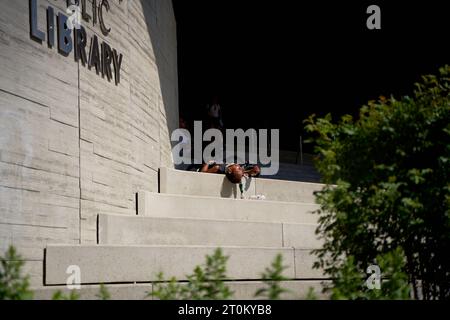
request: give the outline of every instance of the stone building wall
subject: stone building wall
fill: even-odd
[[[0,0],[0,248],[2,252],[11,244],[15,245],[27,261],[27,270],[32,276],[33,285],[42,284],[43,250],[50,243],[71,244],[96,242],[96,217],[98,213],[136,214],[135,193],[140,190],[157,191],[158,167],[173,166],[169,133],[178,125],[178,108],[176,24],[171,0],[109,0],[110,11],[105,14],[104,22],[112,31],[105,37],[99,26],[82,21],[88,36],[88,45],[95,34],[100,42],[104,41],[123,55],[120,83],[116,87],[114,80],[108,81],[80,61],[76,62],[73,50],[67,58],[53,48],[30,37],[30,0]],[[37,0],[39,30],[47,31],[46,10],[48,6],[55,7],[55,13],[67,11],[66,0]],[[87,13],[91,15],[91,0],[87,0]]]

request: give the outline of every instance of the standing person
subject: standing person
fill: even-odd
[[[210,129],[211,128],[222,130],[224,126],[223,124],[222,113],[222,108],[219,102],[219,100],[217,96],[215,96],[211,105],[208,105],[207,109],[208,113]]]

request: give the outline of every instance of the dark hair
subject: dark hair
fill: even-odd
[[[229,181],[234,184],[240,184],[244,175],[243,171],[241,167],[237,165],[232,165],[227,168],[225,174]]]

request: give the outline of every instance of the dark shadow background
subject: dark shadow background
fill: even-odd
[[[369,100],[375,99],[381,95],[396,97],[412,93],[414,82],[419,81],[422,74],[437,73],[438,67],[450,62],[450,53],[448,43],[450,27],[448,12],[444,5],[446,1],[352,1],[306,1],[216,0],[173,0],[176,14],[178,35],[180,115],[189,121],[204,119],[206,114],[205,108],[213,95],[218,95],[225,114],[225,124],[227,128],[281,128],[281,148],[297,151],[304,118],[313,113],[320,115],[332,112],[335,118],[346,113],[357,115],[357,110]],[[366,28],[366,8],[372,4],[380,5],[382,12],[382,30],[371,31]]]

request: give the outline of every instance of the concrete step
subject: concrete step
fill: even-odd
[[[303,173],[293,174],[292,173],[286,174],[282,172],[281,172],[274,176],[268,176],[263,178],[268,179],[278,180],[289,181],[299,181],[312,183],[316,183],[320,182],[320,177],[318,176],[313,176],[302,174]]]
[[[117,215],[100,214],[98,221],[98,239],[100,245],[182,245],[231,246],[264,247],[291,247],[309,249],[315,249],[320,248],[322,242],[317,239],[315,232],[317,225],[313,224],[269,223],[222,220],[150,217]]]
[[[165,194],[147,192],[138,192],[138,215],[142,216],[182,218],[191,218],[246,221],[286,223],[300,223],[313,224],[317,223],[318,215],[311,213],[319,208],[318,205],[305,203],[264,201],[258,200],[242,200],[207,197]]]
[[[306,165],[295,164],[285,163],[279,163],[279,172],[301,172],[308,173],[308,174],[320,176],[320,175],[314,166]]]
[[[323,184],[304,182],[287,181],[271,179],[256,179],[255,190],[256,194],[261,194],[265,196],[267,200],[276,201],[294,202],[311,203],[315,203],[315,199],[314,192],[322,190],[324,186]]]
[[[279,171],[276,175],[272,176],[267,176],[261,177],[267,179],[272,179],[292,181],[298,181],[307,182],[320,183],[321,178],[320,174],[316,171],[314,167],[310,166],[280,163]]]
[[[279,283],[282,288],[289,291],[282,294],[280,299],[287,300],[300,300],[305,299],[311,287],[319,299],[328,299],[327,295],[322,293],[323,285],[322,281],[312,280],[296,280],[292,281],[282,281]],[[153,288],[151,283],[143,284],[130,284],[108,285],[105,286],[111,296],[111,300],[152,300],[153,298],[147,295],[152,292]],[[224,282],[233,293],[232,300],[255,300],[255,293],[261,288],[267,287],[262,281],[226,281]],[[51,286],[45,287],[32,288],[35,300],[51,300],[55,292],[59,291],[68,296],[72,292],[65,286]],[[83,285],[80,290],[74,291],[79,295],[81,300],[99,300],[98,296],[100,289],[100,285]],[[328,284],[328,281],[323,282]]]
[[[166,168],[160,168],[159,179],[160,193],[169,194],[200,196],[240,199],[241,195],[238,186],[229,182],[227,178],[223,175],[217,174],[208,174],[186,171],[177,170]],[[244,189],[245,190],[244,194],[249,197],[255,194],[255,179],[248,179],[245,184]]]
[[[262,177],[268,179],[275,180],[280,176],[297,178],[298,177],[304,177],[310,179],[315,179],[320,182],[320,176],[316,174],[308,172],[301,170],[296,171],[288,170],[280,170],[276,176],[272,176]],[[300,180],[291,180],[294,181],[301,181],[305,182],[306,181]],[[285,180],[281,179],[279,179],[283,181]]]
[[[81,284],[139,283],[156,281],[158,272],[164,272],[167,281],[174,275],[180,281],[187,280],[186,275],[192,273],[195,267],[204,263],[205,256],[213,253],[216,247],[196,246],[89,246],[56,245],[47,247],[45,255],[45,285],[65,285],[69,276],[66,272],[70,266],[78,266],[81,271]],[[277,254],[283,254],[284,262],[288,267],[285,271],[285,276],[291,279],[301,280],[306,279],[324,279],[323,272],[311,268],[315,259],[310,250],[288,248],[224,247],[222,252],[229,257],[227,268],[227,275],[229,280],[261,280],[261,274],[266,267],[270,266]]]
[[[280,155],[279,160],[281,163],[296,164],[300,164],[301,160],[301,157],[299,152],[292,151],[280,150]],[[315,156],[311,154],[303,153],[303,164],[305,165],[309,165],[313,166],[314,164],[314,158]]]
[[[305,300],[311,287],[312,288],[317,299],[322,300],[329,299],[329,295],[322,292],[324,285],[331,283],[329,281],[307,280],[295,280],[293,281],[284,281],[280,282],[280,286],[287,291],[280,296],[282,300]],[[255,293],[262,288],[267,288],[267,285],[260,281],[248,281],[244,282],[233,282],[227,283],[231,291],[234,291],[233,300],[249,300],[262,299],[255,297]]]
[[[216,197],[240,199],[241,195],[238,186],[230,183],[224,175],[199,173],[195,172],[183,171],[166,168],[160,168],[160,193],[172,194]],[[278,201],[313,203],[315,202],[314,192],[322,189],[324,185],[315,183],[300,182],[296,182],[268,179],[249,179],[245,181],[245,188],[244,196],[247,198],[253,195],[263,194],[267,200]]]
[[[105,287],[110,295],[111,300],[151,300],[153,299],[147,295],[153,291],[152,284],[149,283],[145,284],[127,284],[105,285]],[[32,288],[34,295],[34,300],[51,300],[56,292],[60,292],[67,296],[71,294],[72,290],[70,290],[65,286],[49,286],[45,287]],[[78,290],[73,290],[80,298],[80,300],[99,300],[100,285],[84,285]]]

